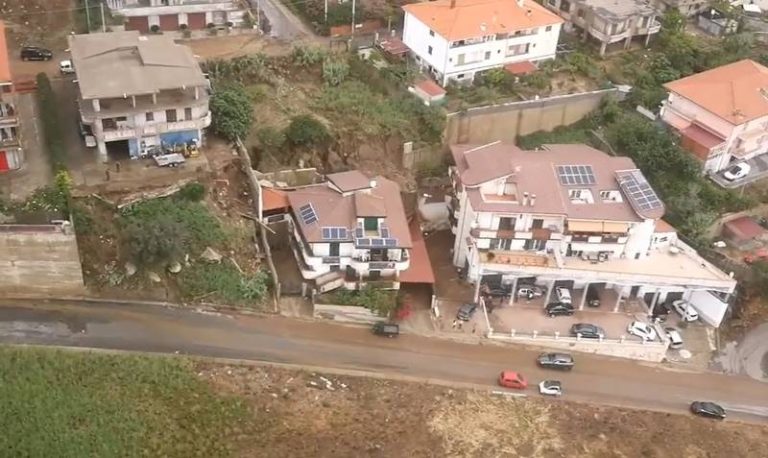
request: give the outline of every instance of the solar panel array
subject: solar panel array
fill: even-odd
[[[347,229],[342,227],[322,227],[322,236],[324,240],[347,240]]]
[[[307,204],[299,207],[299,213],[302,220],[305,225],[311,224],[317,221],[318,219],[314,209],[311,204]]]
[[[620,186],[630,201],[633,207],[638,211],[648,211],[663,208],[663,204],[653,189],[639,170],[632,170],[628,171],[617,172],[618,181]]]
[[[392,238],[356,238],[356,246],[363,247],[371,247],[375,248],[388,247],[395,247],[398,243],[398,239]]]
[[[591,165],[560,165],[556,167],[559,180],[562,185],[592,185],[596,184],[596,181],[593,170]]]

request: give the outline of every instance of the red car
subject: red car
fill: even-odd
[[[512,371],[504,371],[500,374],[498,382],[500,386],[508,388],[519,389],[525,389],[528,383],[525,379],[522,374]]]
[[[764,248],[761,248],[751,253],[746,255],[743,259],[745,263],[750,264],[760,261],[768,261],[768,249]]]

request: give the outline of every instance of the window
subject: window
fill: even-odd
[[[615,190],[604,190],[599,192],[600,199],[604,202],[620,202],[621,200],[620,193]]]
[[[548,0],[548,4],[552,6],[556,6],[556,4],[557,0]]]
[[[529,240],[525,240],[524,247],[525,250],[542,251],[545,247],[546,241],[542,240],[537,240],[527,239]]]
[[[432,46],[428,46],[428,54],[431,55],[432,55],[433,50]]]
[[[491,239],[490,245],[490,249],[494,250],[498,250],[507,251],[511,250],[513,239]]]
[[[552,30],[552,26],[550,25],[551,26],[546,26],[545,29],[546,32],[550,32]]]
[[[364,218],[364,230],[367,231],[374,231],[378,232],[378,219],[376,218]]]
[[[577,15],[579,18],[583,18],[585,15],[585,11],[583,9],[579,9],[577,13]]]
[[[435,36],[435,32],[432,30],[430,30],[429,33],[429,35],[433,37]]]
[[[190,108],[185,108],[184,111],[184,116],[186,121],[191,121],[192,119],[192,109]]]
[[[515,218],[507,217],[501,217],[500,220],[498,230],[501,231],[503,230],[510,231],[514,230],[516,221]]]
[[[154,121],[154,113],[152,112],[147,112],[145,115],[147,123],[148,122]]]
[[[567,0],[562,0],[561,4],[560,5],[560,10],[566,12],[570,12],[570,2]]]
[[[465,76],[465,74],[461,73],[463,74],[458,74],[456,77],[456,79],[463,79]]]
[[[176,122],[177,120],[177,114],[175,109],[171,109],[173,110],[166,110],[166,122]]]
[[[486,51],[485,54],[485,58],[483,59],[487,60],[491,58],[491,53],[490,51]]]

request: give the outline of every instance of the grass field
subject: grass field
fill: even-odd
[[[101,355],[36,349],[0,348],[0,398],[2,402],[0,413],[0,455],[11,457],[130,457],[134,456],[215,457],[232,455],[241,435],[248,434],[249,408],[238,397],[217,395],[210,385],[198,378],[191,362],[180,359]]]

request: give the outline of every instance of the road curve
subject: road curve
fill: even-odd
[[[535,364],[536,351],[492,345],[472,345],[408,335],[395,339],[384,339],[373,336],[366,329],[272,317],[214,315],[173,308],[104,304],[10,302],[0,305],[0,343],[53,345],[181,354],[305,365],[402,375],[493,386],[500,369],[511,369],[523,372],[532,384],[546,378],[562,380],[566,399],[677,412],[684,411],[692,400],[711,400],[722,404],[729,412],[731,418],[754,422],[768,423],[768,386],[749,377],[675,371],[658,366],[576,353],[577,367],[568,374],[539,369]]]

